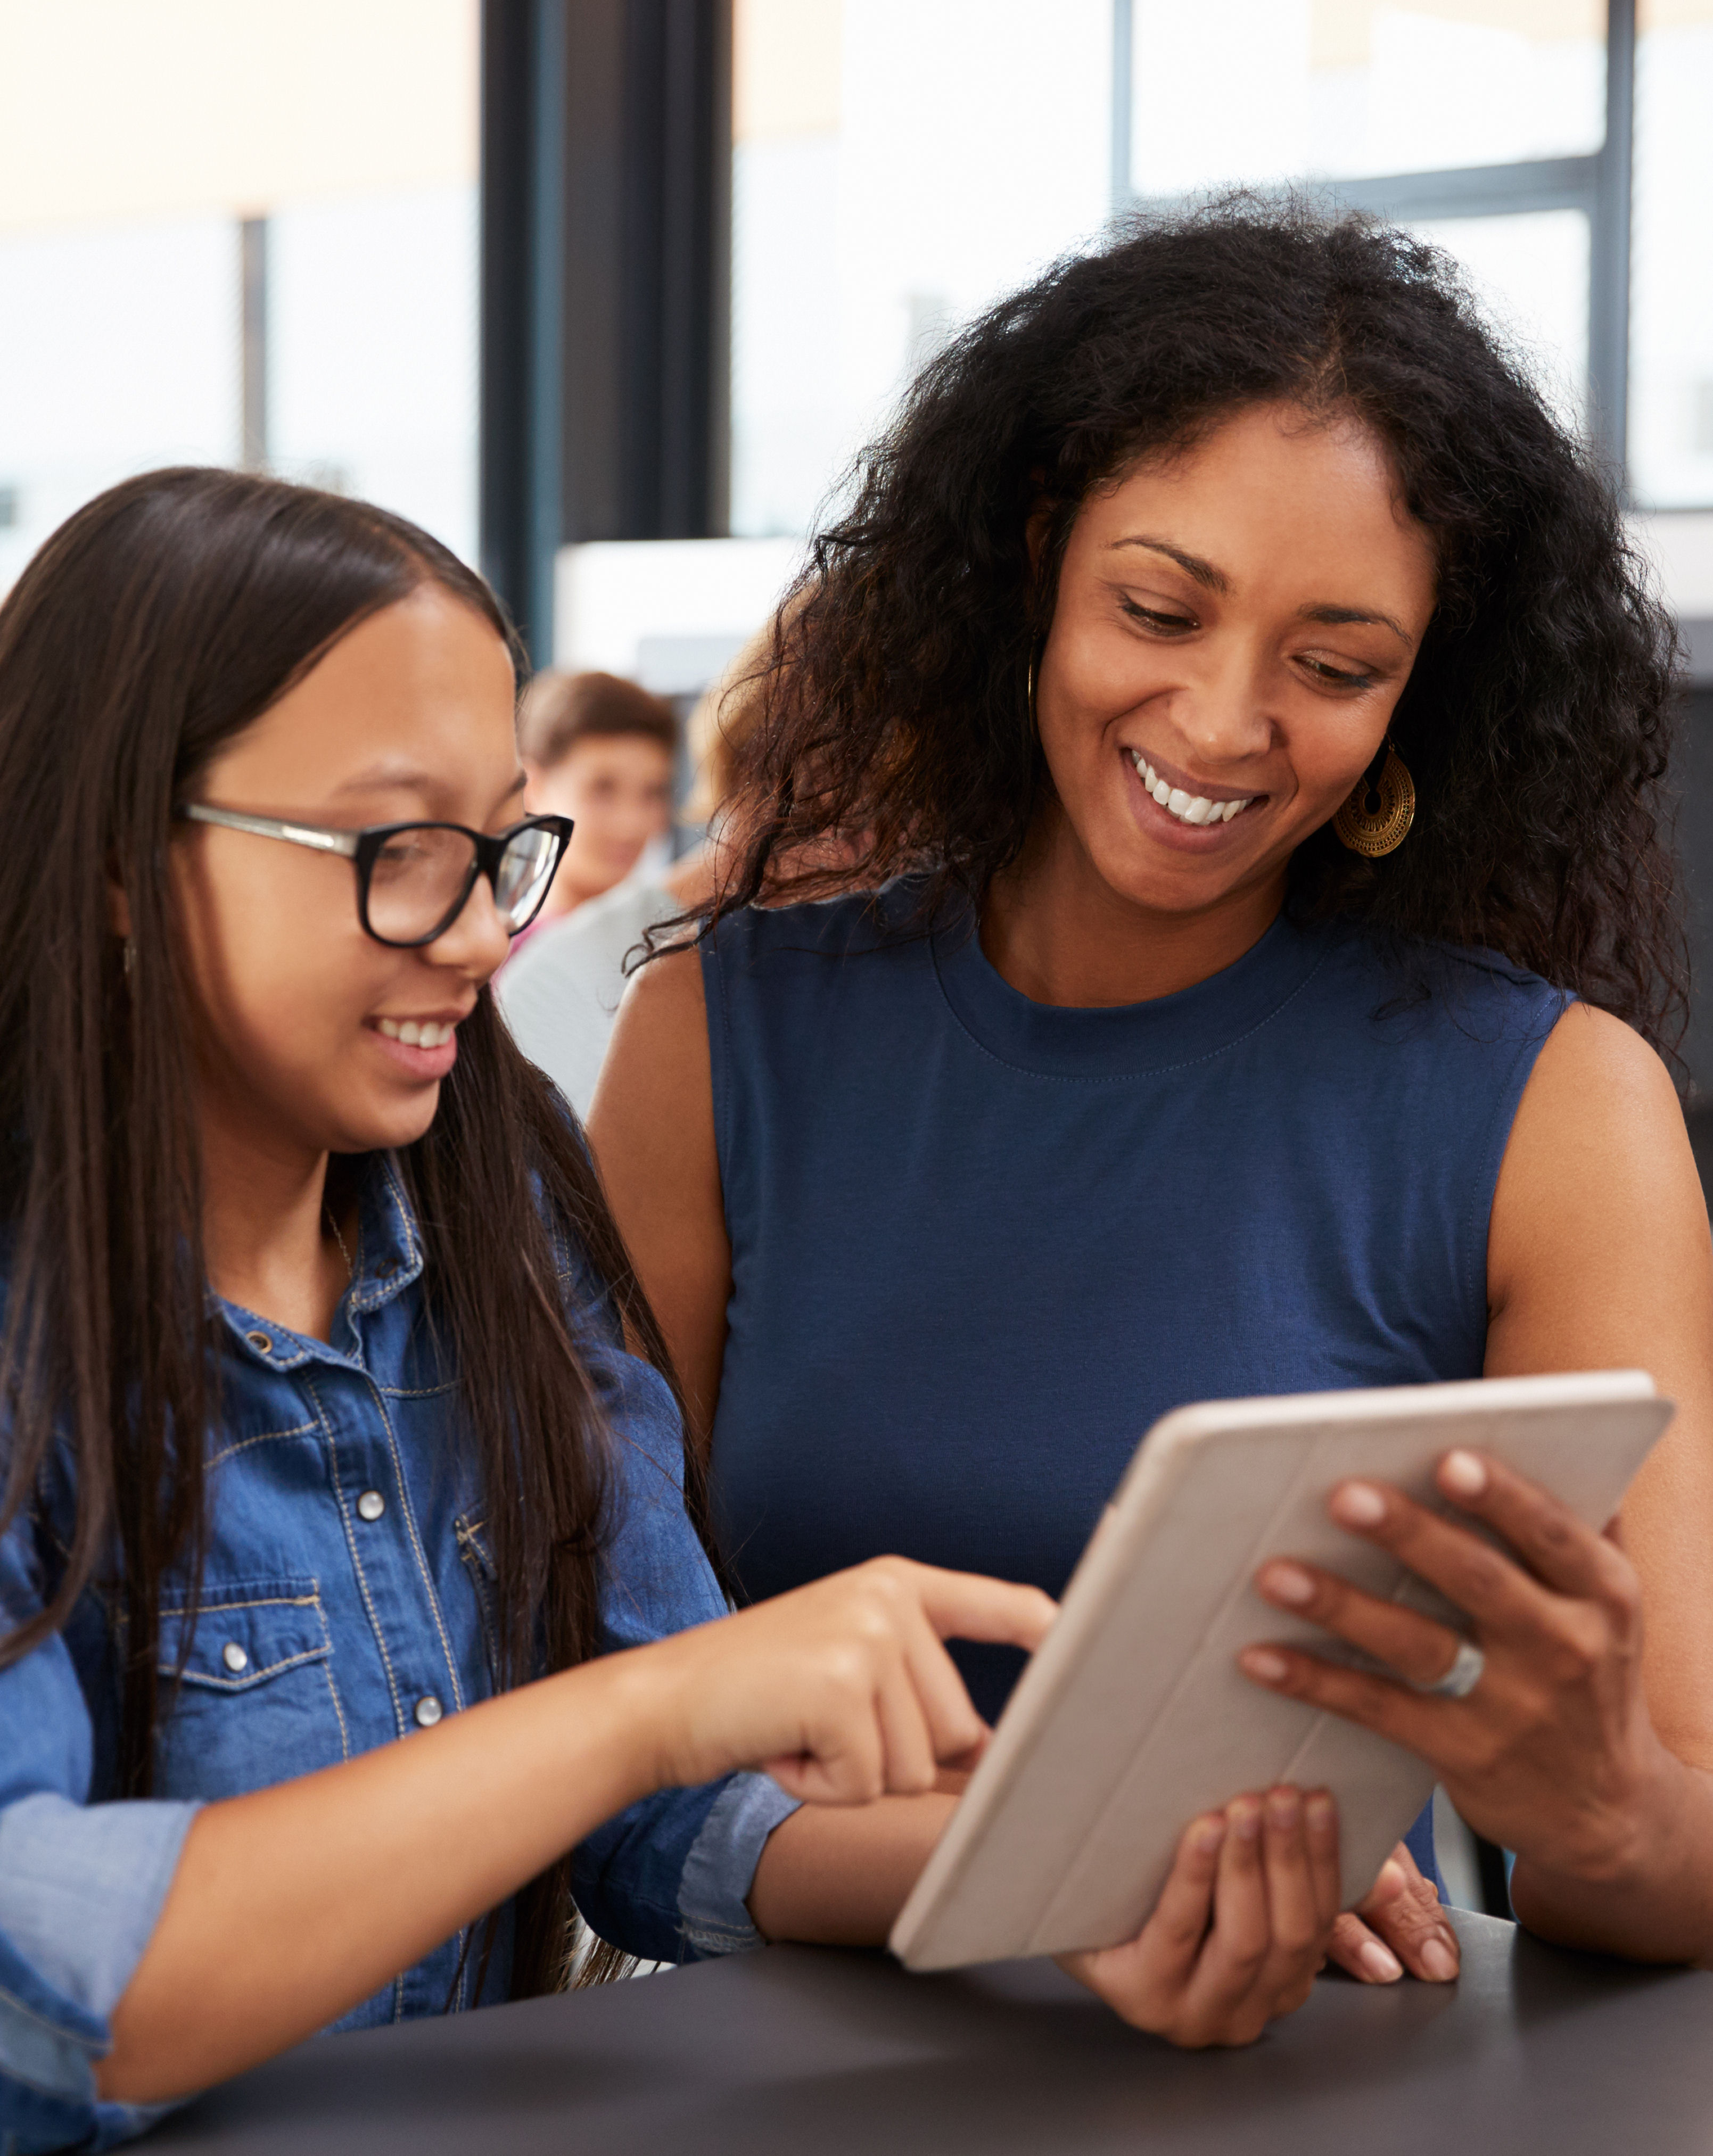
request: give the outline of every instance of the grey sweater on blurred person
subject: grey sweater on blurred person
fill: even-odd
[[[554,1081],[581,1119],[586,1117],[625,982],[624,960],[641,942],[648,928],[680,911],[680,902],[653,878],[632,877],[538,932],[504,967],[496,987],[503,1014],[523,1052]]]

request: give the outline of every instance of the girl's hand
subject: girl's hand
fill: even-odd
[[[1641,1682],[1641,1594],[1634,1570],[1613,1540],[1587,1529],[1549,1493],[1490,1459],[1458,1450],[1443,1460],[1436,1479],[1447,1497],[1505,1537],[1515,1558],[1387,1486],[1351,1481],[1334,1491],[1329,1510],[1337,1524],[1385,1548],[1467,1614],[1486,1665],[1473,1691],[1459,1700],[1418,1691],[1448,1674],[1461,1641],[1435,1620],[1356,1589],[1336,1575],[1286,1559],[1272,1562],[1257,1577],[1260,1593],[1279,1607],[1309,1619],[1397,1672],[1399,1681],[1329,1664],[1295,1649],[1267,1645],[1245,1650],[1240,1664],[1254,1681],[1370,1727],[1430,1762],[1470,1827],[1493,1842],[1528,1855],[1547,1871],[1597,1880],[1622,1873],[1633,1861],[1667,1758],[1649,1718]]]
[[[633,1652],[634,1673],[648,1686],[655,1764],[650,1786],[692,1785],[742,1768],[760,1768],[792,1794],[810,1802],[861,1805],[886,1793],[915,1794],[934,1789],[940,1765],[973,1766],[990,1736],[942,1642],[949,1636],[1036,1648],[1056,1614],[1056,1604],[1041,1590],[885,1557]]]
[[[1060,1957],[1060,1964],[1133,2025],[1188,2048],[1247,2044],[1259,2037],[1269,2020],[1302,2006],[1326,1955],[1340,1907],[1337,1810],[1329,1792],[1279,1786],[1263,1794],[1248,1794],[1190,1823],[1153,1914],[1135,1940],[1119,1947]]]
[[[1449,1982],[1457,1977],[1460,1964],[1460,1946],[1432,1881],[1423,1877],[1407,1845],[1400,1842],[1382,1866],[1372,1888],[1355,1908],[1337,1916],[1328,1945],[1328,1958],[1363,1982],[1384,1984],[1397,1980],[1406,1970],[1427,1981]]]

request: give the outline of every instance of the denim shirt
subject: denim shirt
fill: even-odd
[[[190,1611],[183,1581],[162,1583],[161,1717],[151,1798],[115,1799],[121,1621],[111,1583],[86,1589],[62,1632],[0,1673],[0,2156],[77,2145],[98,2149],[142,2128],[159,2112],[97,2101],[93,2066],[108,2046],[108,2022],[156,1924],[196,1807],[341,1762],[457,1712],[494,1690],[494,1584],[481,1492],[460,1434],[454,1377],[437,1357],[426,1318],[421,1240],[392,1165],[377,1157],[364,1183],[352,1278],[327,1343],[217,1299],[223,1417],[207,1440],[207,1548],[199,1604]],[[757,1944],[744,1903],[765,1837],[795,1805],[764,1776],[740,1775],[648,1799],[598,1830],[574,1855],[573,1885],[579,1909],[602,1938],[651,1959],[682,1960]],[[562,1241],[558,1252],[564,1304],[613,1432],[613,1508],[602,1583],[604,1647],[620,1649],[723,1614],[724,1601],[682,1506],[681,1427],[660,1373],[624,1353],[617,1320],[585,1265]],[[0,1625],[10,1626],[44,1607],[60,1573],[75,1493],[64,1460],[0,1545]],[[459,1934],[337,2023],[352,2028],[473,2005],[481,1955]],[[509,1983],[510,1911],[502,1912],[481,1999],[504,1998]]]

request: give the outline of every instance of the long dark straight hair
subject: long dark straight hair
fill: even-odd
[[[190,1073],[193,1007],[168,889],[172,807],[211,759],[357,624],[430,581],[476,611],[517,654],[504,613],[486,586],[430,535],[377,508],[270,480],[183,468],[130,480],[86,505],[49,539],[0,608],[0,1209],[13,1248],[0,1358],[0,1402],[9,1425],[0,1532],[26,1507],[62,1445],[75,1479],[75,1529],[47,1608],[0,1639],[0,1666],[23,1656],[60,1628],[91,1580],[112,1582],[123,1640],[120,1792],[147,1792],[157,1727],[160,1594],[168,1571],[201,1578],[205,1433],[219,1410],[201,1240],[201,1169]],[[466,1430],[482,1482],[501,1607],[499,1686],[586,1659],[597,1646],[606,1461],[599,1403],[562,1315],[548,1215],[581,1244],[641,1350],[670,1374],[667,1355],[580,1140],[557,1095],[512,1044],[486,990],[460,1030],[460,1053],[430,1131],[398,1158],[424,1236],[429,1307],[459,1378]],[[549,1988],[560,1975],[571,1911],[563,1865],[520,1897],[512,1990]],[[110,921],[109,881],[116,876],[127,898],[132,938],[125,953]]]

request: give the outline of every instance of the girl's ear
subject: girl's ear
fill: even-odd
[[[123,885],[116,873],[110,872],[106,882],[107,911],[110,927],[113,933],[122,941],[128,941],[131,934],[131,925],[128,899]]]

